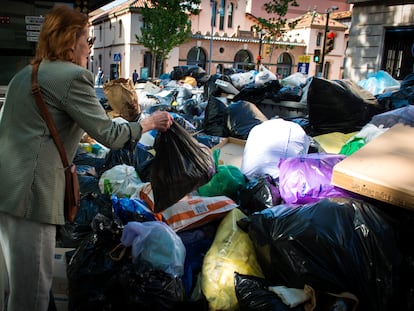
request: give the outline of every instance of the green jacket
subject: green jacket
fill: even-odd
[[[9,84],[5,102],[0,112],[0,211],[39,222],[53,224],[64,224],[64,190],[65,186],[64,169],[57,149],[46,124],[41,115],[34,98],[31,93],[31,74],[32,66],[28,65],[15,75]],[[38,79],[42,94],[62,138],[69,162],[73,160],[82,135],[86,132],[100,143],[112,149],[122,148],[130,139],[137,140],[141,137],[141,127],[138,122],[131,122],[121,123],[112,121],[107,115],[95,94],[93,74],[88,70],[69,62],[55,61],[43,61],[39,66]]]

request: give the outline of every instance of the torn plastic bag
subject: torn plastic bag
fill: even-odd
[[[395,298],[401,289],[400,274],[402,257],[396,241],[396,234],[383,213],[371,204],[360,200],[344,198],[331,198],[303,205],[286,204],[273,207],[251,215],[239,222],[238,225],[247,230],[253,242],[259,262],[267,279],[276,283],[295,288],[304,288],[306,283],[317,291],[335,293],[348,292],[354,294],[360,302],[360,310],[369,311],[381,311],[392,310],[398,303]]]
[[[160,212],[177,202],[187,194],[210,181],[215,172],[214,163],[208,148],[199,143],[181,126],[174,121],[170,129],[164,132],[159,132],[155,139],[154,146],[156,153],[151,166],[151,182],[154,199],[154,212]]]

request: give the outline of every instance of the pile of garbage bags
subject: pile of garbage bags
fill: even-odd
[[[182,310],[186,308],[208,310],[413,310],[414,266],[411,236],[414,226],[412,212],[335,187],[330,183],[333,166],[397,123],[414,126],[412,76],[407,77],[398,87],[373,81],[357,83],[349,80],[327,80],[296,73],[280,81],[262,65],[259,72],[216,74],[208,77],[198,66],[177,67],[156,85],[148,81],[135,87],[142,118],[161,108],[173,114],[174,124],[168,132],[147,131],[136,145],[110,150],[89,139],[81,142],[75,159],[82,196],[81,206],[74,223],[60,226],[58,234],[57,246],[74,249],[67,252],[67,267],[69,310]],[[245,140],[240,167],[221,162],[219,144],[226,136]]]

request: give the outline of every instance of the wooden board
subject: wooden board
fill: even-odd
[[[401,207],[414,209],[414,128],[401,124],[397,124],[333,167],[332,184],[342,188],[356,193]]]

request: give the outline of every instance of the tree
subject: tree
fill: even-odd
[[[138,43],[141,44],[149,50],[152,56],[152,78],[155,74],[156,62],[158,61],[160,71],[158,74],[163,72],[162,64],[173,48],[189,40],[191,36],[191,26],[190,15],[195,15],[199,14],[199,8],[200,0],[192,0],[188,1],[176,0],[154,0],[150,1],[146,1],[140,12],[143,18],[143,25],[141,28],[141,36],[135,35]]]
[[[258,20],[261,25],[260,29],[266,29],[273,37],[277,39],[283,36],[287,29],[292,29],[296,26],[297,22],[293,21],[287,24],[287,20],[284,16],[288,13],[289,6],[298,7],[299,5],[296,0],[272,0],[264,4],[265,11],[268,13],[275,13],[276,17],[273,17],[269,19],[258,17]]]

